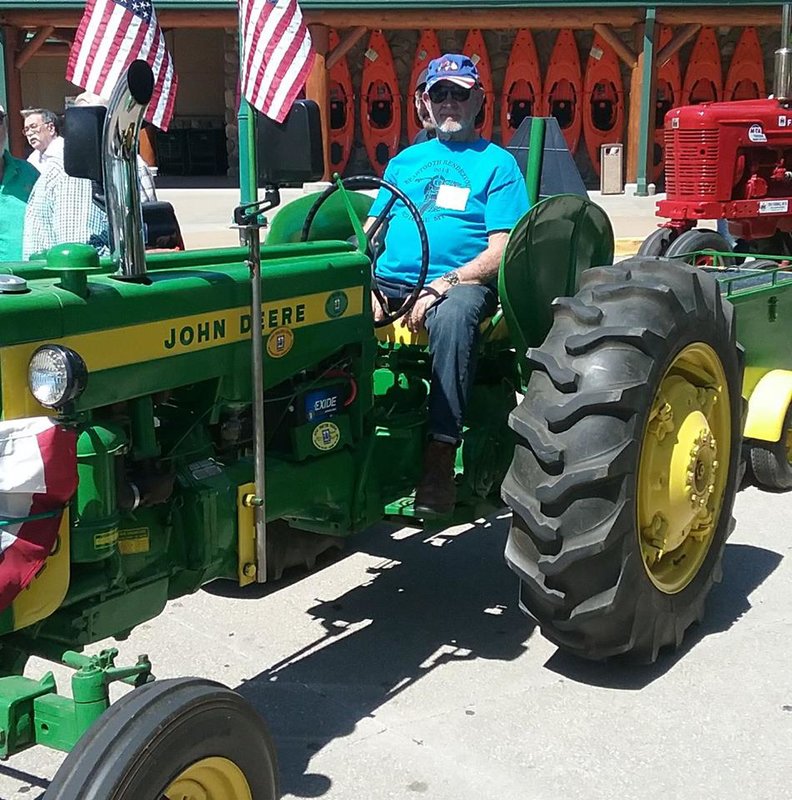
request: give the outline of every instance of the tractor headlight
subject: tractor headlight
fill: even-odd
[[[58,345],[44,345],[36,350],[29,361],[28,376],[29,389],[38,402],[45,407],[58,408],[76,398],[84,391],[87,380],[87,368],[82,358],[71,349]]]

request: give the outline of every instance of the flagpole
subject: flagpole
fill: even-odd
[[[245,205],[258,201],[258,185],[256,138],[256,126],[255,111],[245,97],[240,84],[240,103],[238,113],[238,142],[240,193],[240,204]],[[243,73],[241,67],[243,55],[242,3],[238,3],[238,41],[240,61],[240,77]]]

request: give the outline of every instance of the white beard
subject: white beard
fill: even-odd
[[[445,119],[437,128],[443,133],[449,134],[453,133],[457,133],[463,130],[463,127],[459,121],[451,119]]]

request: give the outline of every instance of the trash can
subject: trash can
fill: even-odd
[[[624,193],[623,158],[623,143],[607,143],[600,146],[600,190],[602,195],[620,194]]]

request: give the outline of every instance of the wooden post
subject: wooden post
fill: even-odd
[[[311,24],[309,28],[316,57],[305,87],[306,97],[318,103],[321,112],[325,169],[324,176],[325,181],[329,178],[330,121],[329,106],[329,90],[328,71],[326,65],[326,58],[329,47],[329,27],[319,24]]]
[[[20,30],[12,26],[4,26],[3,30],[5,46],[4,51],[7,99],[7,109],[8,150],[16,157],[23,158],[25,154],[23,126],[23,121],[20,113],[22,108],[21,72],[16,68],[15,63],[20,41]]]
[[[655,62],[656,50],[654,46],[656,27],[654,23],[654,8],[647,8],[647,24],[636,26],[634,47],[638,54],[637,62],[631,73],[629,116],[628,121],[626,182],[636,185],[637,193],[646,194],[648,175],[651,175],[653,160],[655,114],[656,110],[656,66]]]

